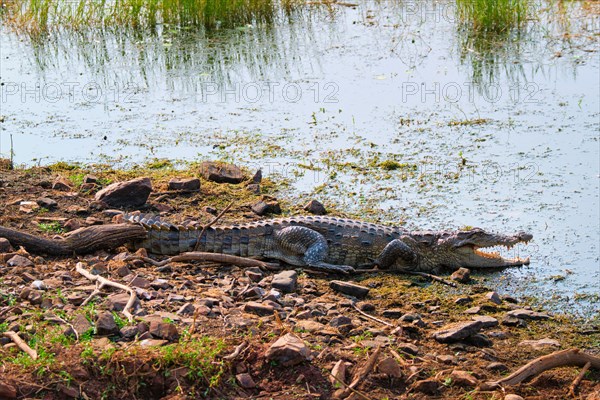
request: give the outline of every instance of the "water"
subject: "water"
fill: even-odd
[[[459,27],[454,18],[453,2],[362,2],[358,8],[313,9],[268,27],[248,26],[211,35],[165,26],[153,35],[118,32],[58,33],[39,43],[1,28],[0,49],[1,113],[0,154],[8,155],[12,133],[17,162],[29,165],[64,160],[124,166],[161,157],[180,161],[222,158],[254,169],[261,167],[266,175],[286,185],[280,194],[300,202],[314,196],[351,215],[423,229],[454,229],[469,225],[502,232],[526,230],[534,234],[535,241],[512,252],[532,255],[531,266],[489,275],[490,285],[517,295],[534,294],[553,307],[588,316],[598,315],[600,290],[599,137],[599,99],[598,14],[583,11],[593,3],[569,2],[562,10],[551,4],[538,4],[537,20],[518,33],[488,40]],[[381,162],[395,160],[399,169],[385,170]]]

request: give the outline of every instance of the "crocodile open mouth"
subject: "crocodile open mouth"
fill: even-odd
[[[500,266],[507,266],[530,265],[530,257],[520,258],[522,257],[508,257],[506,253],[511,251],[514,247],[510,245],[506,246],[498,246],[480,247],[472,246],[473,255],[477,257],[475,258],[484,259],[480,261],[495,261],[500,263]]]

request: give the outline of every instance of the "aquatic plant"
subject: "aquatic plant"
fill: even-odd
[[[17,29],[32,32],[44,32],[56,27],[67,27],[75,29],[90,27],[104,27],[127,26],[139,28],[154,28],[158,24],[181,26],[199,26],[208,29],[223,27],[235,27],[272,21],[281,9],[288,11],[302,3],[296,0],[234,0],[75,0],[71,1],[57,0],[11,0],[3,3],[4,14],[3,19]]]
[[[475,31],[487,31],[500,32],[509,30],[512,28],[521,26],[526,21],[528,12],[531,6],[531,0],[456,0],[457,14],[459,21],[466,25],[471,29]]]

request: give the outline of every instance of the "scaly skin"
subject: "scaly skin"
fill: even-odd
[[[208,228],[201,239],[198,251],[227,254],[245,257],[276,259],[295,266],[319,268],[334,272],[347,272],[357,267],[378,266],[383,269],[407,270],[436,273],[442,267],[456,269],[460,267],[477,268],[501,268],[529,264],[529,258],[506,259],[495,253],[485,253],[479,249],[488,247],[501,246],[509,248],[521,242],[526,243],[532,239],[532,235],[522,232],[512,235],[493,234],[477,228],[465,231],[405,231],[400,228],[341,218],[316,216],[299,216],[238,224],[222,225]],[[162,255],[173,255],[193,250],[201,230],[195,227],[176,226],[145,215],[125,215],[127,221],[140,224],[146,228],[148,233],[147,239],[133,246],[146,248],[151,253]]]

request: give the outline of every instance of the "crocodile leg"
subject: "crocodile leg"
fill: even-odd
[[[325,262],[328,252],[328,246],[327,241],[323,235],[316,231],[306,227],[298,226],[291,226],[277,231],[274,235],[276,247],[281,253],[272,256],[293,265],[300,266],[305,266],[330,272],[347,273],[355,270],[350,266],[330,264]]]
[[[412,238],[406,235],[402,235],[399,239],[395,239],[388,243],[384,249],[370,267],[376,265],[383,269],[387,269],[393,266],[400,267],[413,267],[418,265],[418,257],[417,255],[406,242],[412,242],[416,243]]]

